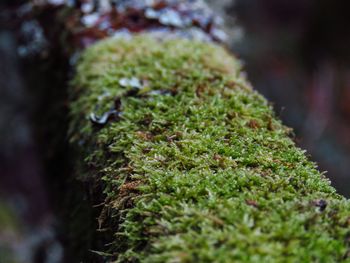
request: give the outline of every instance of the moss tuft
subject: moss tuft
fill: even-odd
[[[282,125],[276,117],[267,101],[251,88],[243,76],[239,62],[218,45],[176,39],[159,41],[143,34],[127,40],[109,39],[87,49],[78,63],[76,77],[72,82],[71,97],[71,138],[84,157],[84,169],[80,169],[80,177],[104,184],[105,206],[99,219],[100,228],[114,231],[116,237],[106,249],[119,262],[137,261],[148,262],[349,262],[350,206],[346,199],[338,195],[325,177],[289,137],[290,129]],[[104,127],[97,127],[88,119],[91,112],[100,115],[112,108],[116,98],[120,99],[120,118],[109,121]],[[137,78],[144,85],[136,96],[126,96],[131,89],[120,84],[122,78]]]

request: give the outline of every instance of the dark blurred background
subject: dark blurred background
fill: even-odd
[[[306,149],[311,159],[318,163],[321,170],[325,171],[340,194],[350,196],[350,99],[350,1],[344,0],[331,1],[326,0],[209,0],[210,5],[226,20],[228,32],[233,36],[229,46],[244,62],[248,76],[254,87],[270,100],[280,118],[295,131],[295,140],[300,147]],[[64,97],[64,94],[51,92],[54,85],[57,91],[64,82],[51,83],[44,80],[45,68],[35,69],[44,76],[42,83],[30,83],[34,72],[20,58],[21,49],[18,45],[15,30],[16,26],[9,12],[27,1],[2,0],[0,4],[0,208],[0,262],[68,262],[63,259],[62,239],[58,233],[58,222],[54,204],[64,202],[52,193],[64,191],[64,186],[60,185],[60,177],[67,173],[68,168],[61,168],[67,155],[66,148],[62,148],[60,153],[51,153],[48,142],[52,142],[53,134],[48,134],[40,130],[47,118],[61,118],[58,116],[44,115],[45,107],[42,103],[47,98],[46,104],[58,96]],[[47,155],[56,155],[55,163],[48,168]],[[28,23],[29,31],[40,39],[40,33]],[[17,253],[16,261],[12,261],[11,251]],[[57,121],[65,129],[66,119]],[[56,105],[58,114],[65,107],[61,105]],[[59,133],[59,129],[50,129]]]

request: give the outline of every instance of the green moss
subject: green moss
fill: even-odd
[[[168,262],[349,262],[350,206],[346,199],[338,195],[325,177],[289,137],[290,130],[277,119],[267,101],[251,88],[241,73],[240,63],[222,48],[216,45],[183,40],[156,40],[142,34],[129,40],[109,39],[87,49],[78,64],[76,76],[72,83],[71,98],[71,138],[84,157],[84,169],[80,169],[80,178],[85,178],[104,185],[105,206],[99,219],[100,227],[115,232],[115,238],[106,249],[117,261]],[[176,91],[176,95],[123,96],[128,89],[119,84],[119,79],[135,77],[145,82],[145,90],[167,90]],[[117,95],[122,97],[122,118],[118,121],[112,121],[102,128],[94,127],[87,117],[93,112],[101,114],[112,106]],[[328,206],[320,208],[324,200]]]

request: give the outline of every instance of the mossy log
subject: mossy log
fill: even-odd
[[[76,146],[83,165],[77,165],[77,175],[82,180],[91,180],[103,186],[104,204],[98,219],[100,230],[112,232],[114,236],[101,254],[109,260],[119,262],[349,262],[350,214],[349,201],[337,194],[329,181],[308,158],[304,151],[296,147],[291,137],[291,130],[283,125],[275,115],[270,104],[252,88],[245,78],[238,60],[219,45],[180,39],[160,39],[151,35],[143,34],[128,38],[110,39],[104,40],[86,49],[78,62],[75,75],[70,88],[70,132],[72,144]]]

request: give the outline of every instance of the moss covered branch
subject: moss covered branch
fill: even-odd
[[[349,262],[350,206],[346,199],[338,195],[325,177],[306,156],[304,151],[296,147],[289,135],[290,129],[282,125],[265,99],[251,88],[242,73],[240,63],[219,45],[179,39],[161,39],[146,34],[124,39],[108,39],[86,49],[79,61],[71,89],[71,139],[83,160],[78,169],[79,179],[92,181],[103,186],[105,201],[98,220],[100,229],[114,233],[102,254],[118,262],[138,261],[147,262]],[[103,124],[96,123],[96,116],[100,118],[112,109],[113,113]]]

